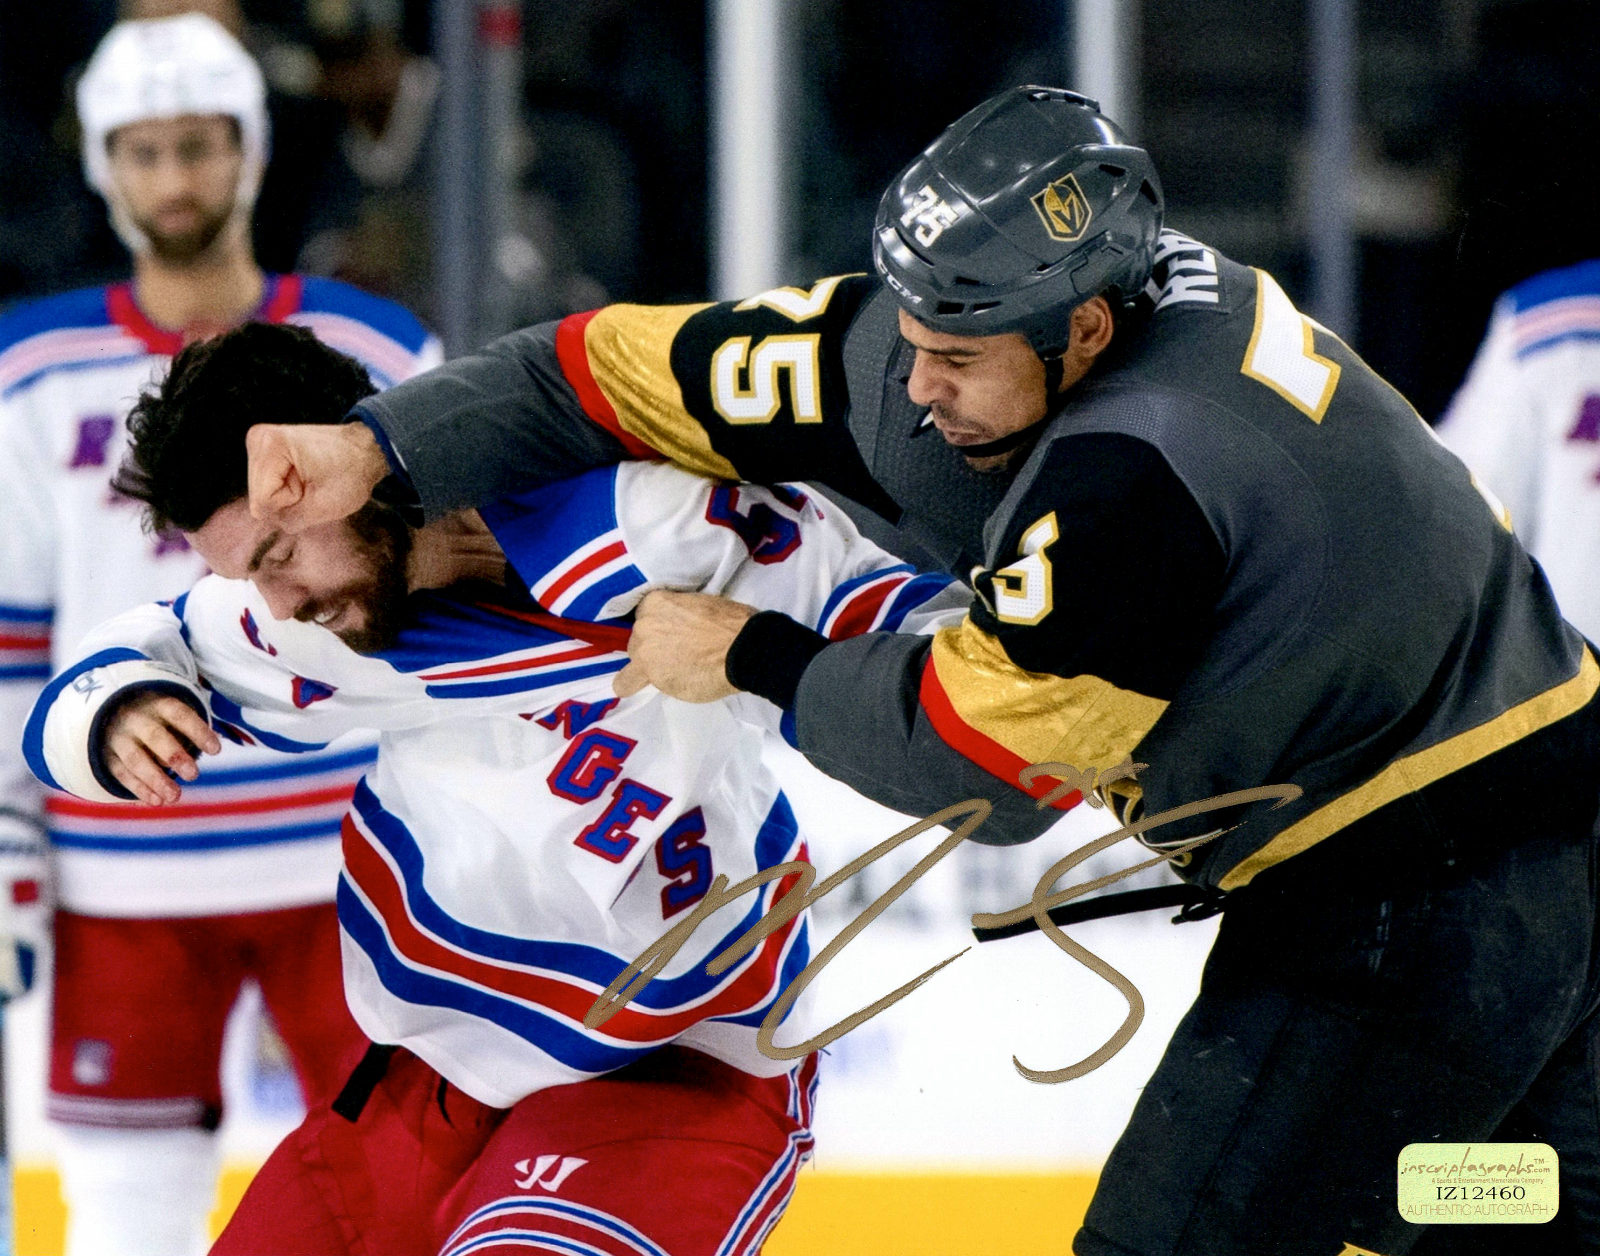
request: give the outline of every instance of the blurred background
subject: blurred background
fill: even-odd
[[[866,268],[869,219],[887,179],[957,114],[1008,83],[1043,82],[1087,90],[1153,154],[1165,184],[1171,223],[1242,261],[1269,268],[1295,300],[1346,336],[1431,419],[1444,407],[1482,333],[1494,295],[1530,273],[1590,255],[1600,86],[1592,6],[1569,0],[1028,0],[988,7],[955,0],[561,0],[480,0],[205,0],[260,58],[272,89],[273,157],[254,223],[258,256],[266,268],[338,275],[409,304],[461,351],[504,329],[614,300],[687,301]],[[80,173],[70,89],[81,64],[117,15],[115,0],[0,0],[0,302],[121,275],[127,262]],[[181,0],[129,0],[145,16],[191,7]]]
[[[81,175],[72,87],[94,45],[116,19],[202,8],[240,34],[269,81],[274,147],[253,228],[264,267],[336,276],[409,305],[459,354],[510,328],[615,301],[700,301],[867,267],[871,217],[886,181],[958,114],[1004,86],[1032,81],[1076,88],[1097,98],[1153,156],[1165,184],[1169,224],[1277,276],[1294,301],[1343,335],[1432,421],[1458,386],[1500,291],[1533,273],[1593,256],[1600,96],[1594,5],[1568,0],[950,0],[163,0],[0,0],[0,304],[126,276],[128,260]],[[1149,1014],[1133,1045],[1103,1070],[1069,1086],[1036,1088],[1015,1075],[1009,1056],[1053,1068],[1089,1053],[1122,1022],[1121,999],[1038,937],[984,947],[832,1049],[819,1106],[819,1150],[770,1254],[1064,1251],[1098,1167],[1196,985],[1215,922],[1174,928],[1155,914],[1084,928],[1080,937],[1141,985]],[[1025,851],[964,850],[927,878],[834,964],[818,998],[830,1022],[967,945],[966,915],[1023,902],[1044,866],[1107,826],[1086,812]],[[33,997],[8,1023],[10,1120],[19,1175],[18,1248],[24,1254],[60,1251],[60,1209],[41,1110],[43,1000]],[[285,1063],[247,1002],[230,1039],[227,1204],[299,1111]],[[783,763],[825,872],[904,824],[789,760]],[[841,927],[932,844],[930,839],[819,909],[823,935]]]

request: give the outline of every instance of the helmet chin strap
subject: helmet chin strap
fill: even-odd
[[[965,457],[983,458],[1008,453],[1041,434],[1043,427],[1059,413],[1068,398],[1060,390],[1063,373],[1062,353],[1058,352],[1040,356],[1045,368],[1046,410],[1039,420],[990,442],[959,446],[959,452]]]
[[[989,442],[956,446],[957,450],[963,457],[974,458],[988,457],[1008,453],[1037,436],[1042,425],[1048,417]]]
[[[1059,406],[1060,389],[1064,374],[1063,350],[1040,355],[1045,369],[1045,388],[1047,400],[1047,410],[1052,415]]]

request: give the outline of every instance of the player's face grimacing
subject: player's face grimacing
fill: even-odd
[[[930,329],[901,308],[898,315],[900,334],[917,352],[907,391],[914,404],[929,407],[931,421],[946,441],[956,447],[987,444],[1039,422],[1048,412],[1045,365],[1020,332],[980,337],[955,335]],[[1062,390],[1078,383],[1110,341],[1115,327],[1107,301],[1095,296],[1071,312],[1071,341],[1062,356]],[[1008,461],[1002,456],[967,460],[980,469]]]
[[[133,224],[148,238],[152,251],[162,260],[177,264],[193,262],[211,248],[228,223],[235,207],[242,157],[237,122],[224,115],[191,115],[127,124],[108,137],[108,155],[113,177]]]
[[[256,521],[250,514],[246,500],[239,499],[217,510],[197,532],[186,534],[194,549],[218,575],[231,579],[247,579],[254,583],[275,619],[297,619],[326,627],[357,652],[372,653],[392,645],[398,634],[408,592],[407,565],[411,535],[402,520],[388,508],[370,503],[348,518],[291,534]]]
[[[1045,366],[1022,335],[1015,333],[984,337],[957,336],[928,329],[903,310],[899,312],[900,333],[917,351],[907,390],[914,404],[929,407],[932,422],[948,443],[957,447],[988,443],[1037,422],[1046,413]]]

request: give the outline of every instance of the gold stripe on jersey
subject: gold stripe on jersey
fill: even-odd
[[[1310,848],[1327,837],[1385,805],[1426,786],[1578,711],[1600,690],[1600,666],[1586,646],[1577,675],[1490,720],[1426,749],[1398,759],[1364,784],[1326,804],[1283,831],[1231,869],[1219,880],[1220,889],[1232,890],[1249,883],[1260,872]]]
[[[1102,678],[1088,674],[1067,678],[1024,671],[1011,660],[999,639],[968,620],[936,634],[930,656],[939,683],[956,716],[975,737],[970,758],[984,762],[977,737],[1016,757],[1022,766],[1043,761],[1067,763],[1081,769],[1107,770],[1123,762],[1164,712],[1168,702],[1117,687]]]
[[[685,409],[681,388],[671,369],[670,356],[674,340],[690,317],[709,307],[705,304],[670,306],[610,305],[597,313],[584,330],[584,348],[594,380],[616,412],[620,426],[676,464],[708,476],[726,479],[739,479],[732,463],[714,450],[704,426]]]

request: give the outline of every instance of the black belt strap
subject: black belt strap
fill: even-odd
[[[386,1074],[392,1057],[399,1048],[394,1045],[375,1044],[369,1046],[331,1106],[332,1111],[351,1123],[356,1123],[375,1089]]]
[[[1068,925],[1101,918],[1175,906],[1184,908],[1173,923],[1204,919],[1223,911],[1225,895],[1193,884],[1151,888],[1098,896],[1066,903],[1048,911],[1048,918],[1057,925]],[[973,928],[974,937],[981,943],[1023,935],[1038,930],[1038,923],[1031,917],[1018,922],[997,928]]]

